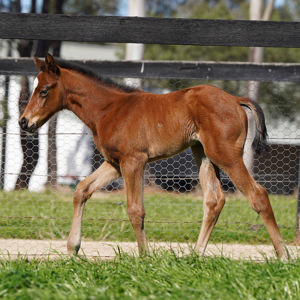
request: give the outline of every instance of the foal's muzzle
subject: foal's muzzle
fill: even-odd
[[[36,130],[36,128],[35,124],[32,124],[29,128],[28,125],[28,120],[24,117],[19,120],[19,124],[22,130],[32,133]]]

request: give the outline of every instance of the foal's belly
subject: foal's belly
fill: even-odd
[[[190,146],[190,144],[179,140],[175,141],[174,140],[172,141],[165,141],[161,143],[154,143],[149,145],[149,150],[148,154],[149,160],[150,162],[170,157],[182,152]]]

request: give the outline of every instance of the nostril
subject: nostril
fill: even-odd
[[[24,130],[26,130],[28,126],[28,123],[26,118],[24,116],[19,122],[20,127]]]

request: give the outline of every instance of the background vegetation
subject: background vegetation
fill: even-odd
[[[249,51],[247,47],[194,46],[187,45],[145,45],[145,59],[154,60],[170,60],[213,61],[248,61],[249,57]],[[202,19],[226,19],[233,20],[238,19],[249,20],[249,1],[239,0],[220,0],[222,1],[208,0],[197,1],[195,0],[183,1],[178,5],[172,7],[164,13],[160,8],[149,10],[149,15],[156,15]],[[300,107],[300,86],[296,83],[285,83],[278,89],[279,82],[268,82],[260,84],[258,102],[266,104],[266,110],[273,105],[279,103],[277,117],[280,116],[287,119],[294,120],[299,113]],[[264,48],[264,62],[296,63],[300,63],[300,50],[292,48]],[[271,20],[274,21],[300,21],[300,3],[296,0],[286,0],[282,6],[275,6]],[[201,84],[205,84],[210,83],[216,85],[230,93],[241,96],[247,96],[247,82],[225,81],[227,80],[210,82],[198,80],[182,81],[180,88]],[[161,80],[160,86],[174,91],[174,80]],[[147,85],[151,87],[151,80]]]

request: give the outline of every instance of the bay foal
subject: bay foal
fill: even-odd
[[[202,227],[195,247],[196,251],[205,250],[210,236],[225,202],[219,176],[219,168],[226,172],[239,190],[246,195],[253,208],[261,217],[267,229],[276,252],[279,257],[285,254],[285,246],[274,217],[266,190],[254,181],[245,166],[242,158],[247,132],[247,116],[242,106],[248,107],[253,113],[256,123],[257,131],[253,144],[254,151],[262,151],[266,145],[266,130],[263,113],[260,107],[249,99],[232,96],[218,88],[206,85],[189,88],[163,95],[159,95],[120,86],[111,81],[99,78],[83,67],[60,60],[55,60],[49,53],[44,60],[34,59],[39,72],[34,84],[33,94],[19,122],[22,129],[33,133],[58,111],[68,109],[80,118],[92,131],[95,144],[106,160],[95,172],[79,183],[74,196],[74,213],[72,225],[67,244],[68,252],[77,253],[81,243],[81,225],[85,203],[96,190],[122,176],[125,181],[127,201],[127,210],[131,224],[135,232],[140,253],[148,250],[144,227],[145,212],[143,202],[143,176],[146,163],[172,156],[191,146],[200,174],[200,180],[204,194],[204,214]]]

